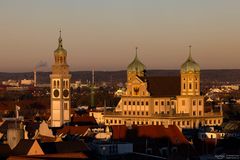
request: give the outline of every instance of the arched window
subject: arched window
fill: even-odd
[[[192,83],[189,83],[189,89],[192,89]]]

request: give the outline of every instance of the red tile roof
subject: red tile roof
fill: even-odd
[[[177,95],[180,95],[181,85],[180,81],[180,77],[146,77],[148,86],[148,91],[150,92],[151,96],[156,97],[173,97]]]
[[[89,126],[65,126],[61,129],[57,130],[57,134],[59,135],[61,134],[65,135],[67,134],[74,135],[78,134],[76,135],[82,135],[86,133],[86,131],[91,127]]]
[[[85,115],[83,116],[74,116],[72,117],[72,121],[70,122],[75,123],[80,123],[88,125],[97,125],[97,123],[94,117],[92,116]]]
[[[139,126],[133,126],[132,129],[128,129],[126,126],[122,125],[119,126],[115,125],[116,126],[112,126],[113,135],[113,139],[116,140],[129,140],[139,138],[146,138],[155,139],[168,138],[171,142],[173,144],[188,144],[188,142],[184,136],[180,131],[175,125],[169,125],[168,128],[166,128],[162,125],[157,125]]]

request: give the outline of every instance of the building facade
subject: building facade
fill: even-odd
[[[60,36],[58,40],[58,47],[54,52],[54,58],[55,62],[52,66],[52,73],[50,76],[51,92],[51,127],[60,127],[65,123],[70,122],[70,111],[71,107],[70,94],[70,82],[71,76],[69,73],[69,67],[67,63],[67,51],[63,48],[61,34],[61,30],[60,32]]]
[[[204,97],[200,95],[200,67],[193,59],[191,55],[191,45],[189,48],[189,56],[184,64],[182,64],[179,77],[150,77],[146,76],[145,67],[143,63],[137,58],[137,48],[136,51],[136,55],[132,63],[127,67],[127,75],[126,90],[118,104],[113,112],[109,112],[104,115],[104,120],[106,125],[120,125],[124,124],[129,126],[134,125],[176,125],[180,128],[197,128],[202,125],[221,125],[223,121],[223,116],[222,111],[205,113],[204,108]]]

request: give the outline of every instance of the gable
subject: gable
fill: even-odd
[[[44,153],[42,149],[37,141],[38,140],[35,140],[28,152],[27,155],[44,155]]]

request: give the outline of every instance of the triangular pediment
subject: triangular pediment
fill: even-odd
[[[140,79],[140,78],[136,76],[136,77],[133,78],[131,82],[131,83],[136,84],[140,84],[144,82]]]

